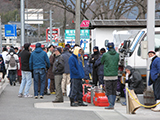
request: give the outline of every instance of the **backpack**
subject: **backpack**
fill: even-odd
[[[13,55],[12,54],[9,62],[9,64],[11,67],[15,67],[16,65],[16,61]]]

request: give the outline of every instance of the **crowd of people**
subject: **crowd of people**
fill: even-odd
[[[56,94],[56,98],[51,102],[56,103],[60,103],[64,101],[63,96],[67,94],[67,86],[70,85],[70,90],[69,94],[70,102],[70,106],[88,106],[82,100],[83,94],[82,84],[83,80],[87,80],[92,78],[91,84],[95,86],[101,86],[105,91],[110,105],[104,109],[114,109],[115,102],[116,98],[117,85],[118,77],[119,55],[114,47],[114,43],[108,43],[107,48],[107,53],[105,48],[101,48],[100,51],[97,45],[93,47],[93,54],[84,54],[84,50],[78,45],[75,45],[71,51],[71,46],[67,43],[64,48],[60,47],[61,46],[56,47],[52,45],[42,48],[40,43],[37,43],[35,50],[31,51],[30,47],[31,43],[25,43],[22,50],[20,50],[16,47],[11,46],[11,47],[8,51],[6,47],[3,48],[3,52],[0,55],[0,72],[2,72],[2,80],[7,75],[11,86],[16,85],[16,81],[20,83],[20,89],[19,87],[18,97],[31,97],[43,99],[45,95]],[[160,102],[159,89],[159,79],[160,67],[155,61],[160,62],[159,58],[156,56],[154,50],[147,53],[152,60],[149,85],[153,84],[156,102]],[[125,68],[126,76],[127,80],[126,81],[129,85],[129,89],[133,89],[136,94],[141,94],[144,90],[143,82],[140,73],[128,65]],[[32,84],[32,77],[34,82],[33,84],[34,88],[34,95],[30,95],[29,91]],[[156,105],[158,106],[153,111],[160,110],[160,106]]]

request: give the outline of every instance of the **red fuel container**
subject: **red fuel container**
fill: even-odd
[[[109,106],[109,104],[107,96],[97,96],[99,97],[95,98],[95,103],[98,105],[96,106],[104,107]]]
[[[86,102],[91,103],[91,92],[88,92],[86,98]]]

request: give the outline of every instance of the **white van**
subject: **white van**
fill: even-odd
[[[136,69],[138,69],[142,75],[142,77],[145,77],[146,75],[147,61],[146,59],[142,59],[141,54],[142,54],[141,49],[142,40],[143,41],[147,41],[147,29],[142,29],[136,36],[133,40],[132,42],[128,41],[129,40],[124,41],[124,44],[119,48],[120,60],[120,66],[122,67],[126,67],[124,66],[129,65]],[[159,57],[159,52],[158,52],[160,49],[160,26],[159,28],[155,28],[155,40],[152,41],[155,42],[155,51]]]

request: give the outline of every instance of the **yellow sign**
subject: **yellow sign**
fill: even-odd
[[[65,47],[65,43],[58,43],[58,46],[62,46],[64,48]]]

